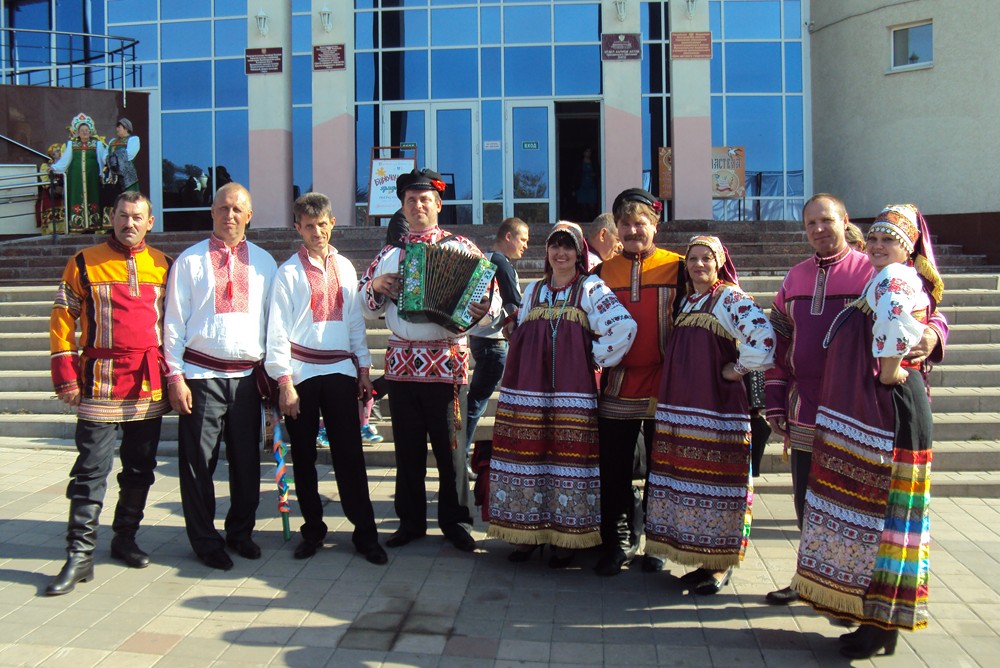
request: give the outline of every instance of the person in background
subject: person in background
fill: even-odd
[[[101,211],[99,210],[101,175],[106,160],[107,146],[97,137],[93,119],[81,112],[71,120],[70,129],[72,137],[66,144],[59,159],[53,163],[51,170],[57,174],[64,175],[69,218],[68,224],[70,233],[94,233],[103,231]]]
[[[134,161],[140,150],[140,140],[138,136],[133,135],[133,127],[131,122],[128,118],[120,117],[115,126],[116,137],[109,142],[107,148],[107,156],[104,168],[104,177],[105,187],[109,192],[111,197],[115,197],[122,192],[139,190],[138,175]],[[111,209],[106,209],[103,215],[108,216],[112,214]]]
[[[845,232],[845,240],[848,245],[855,250],[861,252],[865,252],[865,238],[860,228],[853,223],[847,221]]]
[[[591,222],[587,229],[588,259],[588,270],[592,270],[603,262],[608,260],[623,249],[619,239],[614,217],[611,213],[602,213]]]

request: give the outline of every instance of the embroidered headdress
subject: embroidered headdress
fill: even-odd
[[[927,293],[931,296],[935,304],[942,299],[944,287],[943,282],[937,269],[928,226],[925,219],[913,204],[887,205],[870,226],[868,233],[879,232],[888,234],[897,240],[911,258],[914,267],[923,279]]]
[[[707,235],[698,235],[691,238],[687,246],[686,254],[688,254],[693,246],[704,246],[710,249],[716,262],[718,277],[726,282],[738,285],[738,275],[734,264],[727,249],[718,237]]]
[[[92,134],[96,132],[95,126],[92,118],[81,112],[81,113],[74,117],[71,122],[70,127],[72,134],[76,135],[78,130],[81,125],[88,125]]]
[[[585,273],[588,254],[588,247],[584,235],[580,226],[576,223],[565,221],[559,221],[553,227],[546,239],[546,248],[550,245],[554,237],[560,234],[568,236],[574,247],[577,253],[577,266],[581,273]],[[550,275],[552,270],[546,255],[545,264],[545,273]]]

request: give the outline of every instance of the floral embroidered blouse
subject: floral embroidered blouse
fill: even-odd
[[[865,298],[874,316],[872,353],[874,357],[903,357],[922,337],[925,330],[930,301],[917,272],[913,267],[900,263],[894,263],[884,268],[873,277],[864,291]]]

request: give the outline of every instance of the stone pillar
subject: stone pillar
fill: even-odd
[[[603,68],[604,111],[603,116],[604,127],[603,164],[604,185],[603,210],[609,210],[614,199],[623,189],[642,186],[642,157],[644,149],[642,142],[641,95],[641,60],[628,61],[606,61]],[[605,34],[618,33],[640,33],[640,9],[638,0],[631,0],[627,3],[625,20],[620,22],[614,1],[608,0],[601,5],[603,30]]]

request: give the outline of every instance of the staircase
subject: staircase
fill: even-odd
[[[1000,498],[1000,327],[1000,272],[983,273],[984,257],[964,255],[959,247],[937,246],[936,250],[945,281],[946,295],[942,308],[952,326],[946,359],[931,372],[935,430],[934,495]],[[0,447],[58,448],[73,449],[75,415],[71,409],[55,399],[49,375],[48,318],[59,276],[70,254],[94,241],[86,237],[61,238],[55,245],[49,239],[0,244]],[[785,223],[726,223],[726,228],[717,230],[726,240],[741,274],[741,283],[763,306],[769,306],[789,265],[810,253],[798,222]],[[334,246],[353,260],[360,273],[380,248],[384,230],[348,228],[335,230]],[[758,492],[791,493],[791,479],[778,442],[770,443],[762,467],[764,475],[754,483]],[[252,240],[265,246],[280,263],[299,247],[294,232],[287,230],[255,230]],[[385,421],[374,423],[385,442],[364,448],[369,465],[393,466],[392,428],[388,418],[388,401],[381,402]],[[546,226],[531,226],[531,251],[516,265],[525,282],[541,272]],[[150,234],[150,244],[174,256],[189,245],[204,238],[205,233]],[[705,230],[709,223],[680,223],[658,238],[668,247],[682,250],[692,233]],[[382,321],[368,322],[368,340],[375,369],[381,368],[388,334]],[[176,455],[177,419],[173,413],[165,418],[160,451],[163,456]],[[489,438],[492,431],[496,394],[477,429],[476,438]],[[479,228],[473,238],[483,247],[490,247],[492,230]]]

